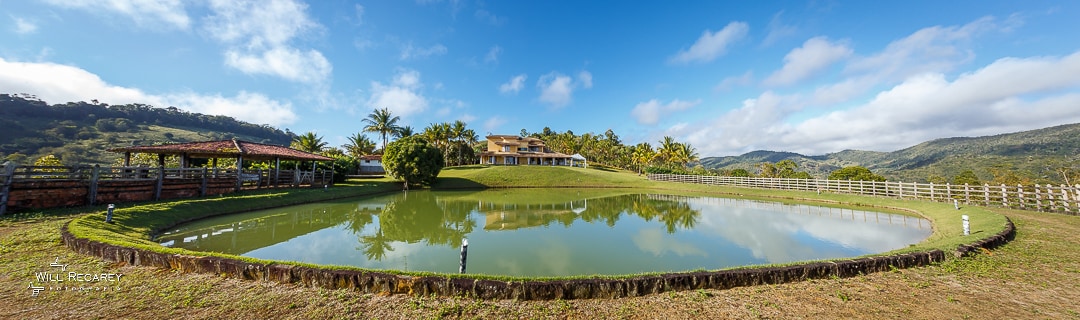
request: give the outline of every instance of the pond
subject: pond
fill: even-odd
[[[466,273],[517,276],[617,275],[650,272],[671,272],[850,257],[890,251],[920,242],[932,233],[930,222],[924,219],[888,213],[746,199],[645,193],[631,189],[506,189],[475,191],[418,191],[273,209],[211,218],[182,225],[155,237],[161,245],[201,251],[211,251],[264,259],[367,268],[458,273],[462,240],[468,240]]]

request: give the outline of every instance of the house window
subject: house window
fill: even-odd
[[[518,147],[517,151],[522,152],[528,151],[528,148],[524,147]]]
[[[503,150],[502,151],[506,152],[510,152],[511,148],[510,146],[503,146]]]
[[[364,160],[364,163],[370,163],[370,160]]]

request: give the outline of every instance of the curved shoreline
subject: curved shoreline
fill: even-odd
[[[239,279],[270,281],[331,289],[349,288],[368,293],[376,293],[453,296],[466,296],[487,299],[510,299],[529,300],[631,297],[670,291],[701,289],[724,289],[743,286],[784,283],[835,277],[851,277],[873,272],[930,265],[946,260],[946,252],[938,249],[925,251],[851,259],[845,259],[780,266],[746,267],[725,270],[688,272],[636,276],[546,280],[501,280],[455,275],[412,275],[347,268],[319,267],[277,262],[252,262],[228,257],[162,253],[151,250],[115,245],[77,237],[67,229],[78,218],[62,227],[61,236],[64,245],[76,252],[130,265],[159,267],[187,272],[211,273]],[[968,244],[959,245],[953,255],[963,256],[978,252],[979,248],[990,249],[1007,242],[1015,236],[1015,227],[1006,216],[1004,229],[993,235]],[[795,200],[853,205],[849,203],[789,197],[775,197]],[[921,215],[918,211],[912,209],[888,207]]]

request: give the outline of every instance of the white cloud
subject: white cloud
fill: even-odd
[[[332,71],[332,64],[317,50],[304,50],[293,47],[290,43],[299,35],[321,27],[307,16],[305,4],[290,0],[248,1],[210,0],[210,8],[213,14],[206,19],[205,30],[214,38],[228,46],[224,55],[226,65],[249,74],[259,74],[275,76],[291,81],[313,84],[323,83],[328,79]]]
[[[681,50],[669,59],[669,63],[684,64],[695,62],[709,62],[726,53],[727,47],[733,43],[745,37],[748,32],[749,28],[748,24],[736,21],[730,23],[722,29],[714,33],[707,29],[698,40],[688,49]]]
[[[394,114],[404,118],[425,111],[429,104],[428,99],[419,92],[423,86],[420,80],[421,75],[418,71],[412,70],[401,70],[394,78],[390,84],[384,84],[376,81],[371,83],[371,94],[367,102],[367,106],[373,109],[380,108],[389,108]]]
[[[872,73],[883,79],[903,79],[913,75],[929,72],[943,72],[950,71],[961,64],[971,61],[975,54],[961,46],[978,35],[993,30],[1000,30],[1000,26],[990,17],[985,17],[962,26],[937,26],[921,29],[906,37],[889,43],[884,50],[874,55],[858,58],[847,66],[846,73]]]
[[[568,105],[572,100],[573,91],[579,88],[583,88],[587,89],[592,87],[592,75],[587,71],[582,71],[578,74],[578,78],[576,81],[572,78],[557,72],[551,72],[540,77],[537,82],[537,86],[541,91],[539,98],[541,102],[549,105],[554,108],[559,108]]]
[[[402,60],[418,59],[445,54],[447,52],[447,48],[441,44],[437,44],[427,48],[417,48],[410,42],[405,45],[402,49],[399,58]]]
[[[688,109],[698,104],[700,104],[701,100],[689,101],[683,101],[676,99],[666,104],[663,104],[655,99],[637,104],[631,111],[631,115],[636,118],[638,123],[646,125],[652,125],[657,124],[662,116],[671,114],[671,113]]]
[[[138,25],[146,27],[156,27],[163,24],[168,27],[184,30],[189,28],[191,20],[187,15],[183,0],[110,0],[106,1],[94,0],[43,0],[49,4],[65,8],[80,9],[95,12],[102,10],[121,14],[130,18]]]
[[[672,129],[667,132],[682,137],[700,149],[703,156],[736,154],[758,149],[782,150],[810,154],[819,154],[850,149],[893,151],[935,138],[958,136],[977,136],[1041,128],[1055,125],[1080,122],[1080,114],[1075,111],[1080,102],[1080,51],[1062,57],[1003,58],[973,72],[962,74],[950,81],[943,72],[929,72],[910,77],[898,84],[877,94],[873,99],[847,110],[840,110],[794,122],[791,116],[802,109],[807,100],[797,95],[780,96],[767,92],[757,98],[745,101],[743,106],[716,119]]]
[[[171,93],[159,95],[146,93],[139,89],[110,85],[94,74],[77,67],[52,63],[11,62],[0,59],[0,86],[12,92],[24,92],[33,93],[41,99],[51,103],[97,100],[104,103],[115,104],[141,103],[162,107],[173,106],[193,112],[216,115],[224,115],[248,122],[278,126],[290,124],[297,120],[297,115],[293,113],[291,103],[272,100],[261,94],[242,91],[232,97],[225,97],[219,94],[203,95],[192,93]]]
[[[355,4],[355,24],[359,25],[363,24],[365,11],[365,7],[360,4]]]
[[[732,89],[733,87],[750,85],[753,81],[754,77],[752,71],[748,71],[740,76],[731,76],[723,79],[714,89],[716,91],[727,91]]]
[[[515,94],[519,92],[524,86],[524,84],[527,79],[527,74],[520,74],[510,79],[510,81],[499,86],[500,93],[506,94],[511,93]]]
[[[591,73],[587,71],[581,71],[578,75],[578,81],[581,83],[582,87],[587,89],[592,87],[593,83],[593,79]]]
[[[508,121],[502,117],[496,116],[492,116],[484,122],[483,127],[485,131],[490,132],[496,132],[503,125]]]
[[[497,45],[489,49],[488,53],[485,55],[484,62],[487,63],[492,63],[497,64],[499,61],[499,56],[502,52],[502,48]]]
[[[18,34],[23,34],[21,35],[30,34],[36,32],[38,28],[36,24],[28,20],[18,17],[11,17],[14,19],[15,25],[14,31]]]
[[[770,46],[780,39],[794,35],[797,31],[796,26],[786,25],[781,21],[783,11],[774,14],[767,27],[768,34],[762,42],[762,46]]]
[[[764,84],[772,86],[792,84],[810,77],[816,74],[832,64],[850,56],[854,51],[843,43],[834,43],[823,37],[815,37],[806,41],[801,47],[794,49],[785,56],[783,67],[764,80]]]
[[[248,54],[234,50],[230,50],[225,53],[226,64],[248,74],[261,74],[277,76],[292,81],[308,83],[316,83],[328,78],[332,68],[330,63],[319,51],[311,50],[303,52],[298,49],[289,47],[277,47],[260,53]]]

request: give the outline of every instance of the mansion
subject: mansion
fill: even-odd
[[[552,151],[546,147],[543,141],[535,138],[512,135],[488,135],[487,140],[487,149],[480,156],[481,164],[508,165],[538,165],[561,166],[576,166],[585,164],[585,158],[578,154],[570,155]]]

